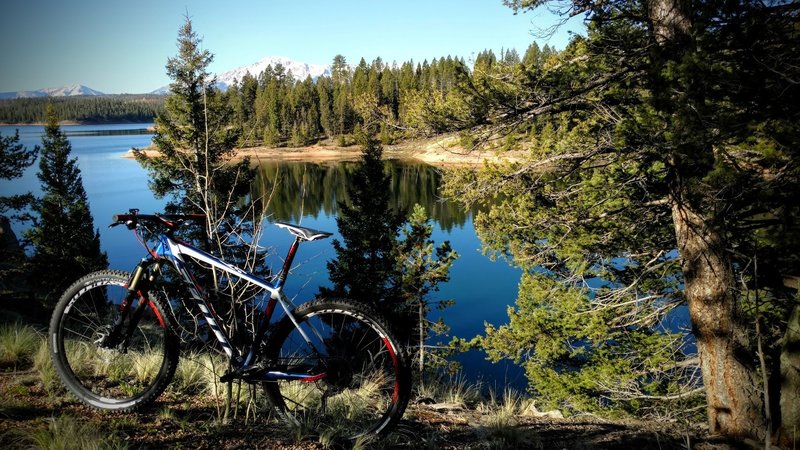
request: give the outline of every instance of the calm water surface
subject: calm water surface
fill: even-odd
[[[439,174],[432,166],[391,161],[385,165],[391,175],[394,206],[408,210],[416,203],[423,204],[434,222],[433,238],[437,243],[447,240],[461,256],[451,269],[451,280],[433,295],[439,299],[454,299],[457,304],[440,313],[451,328],[451,335],[470,338],[483,331],[484,322],[500,325],[507,322],[506,308],[515,301],[520,272],[501,261],[493,262],[480,253],[481,244],[475,233],[472,214],[463,211],[458,206],[441,201],[438,195]],[[77,158],[95,223],[100,232],[102,248],[107,251],[111,268],[129,270],[146,254],[130,233],[121,228],[107,229],[113,215],[137,207],[144,213],[160,212],[165,202],[154,198],[148,187],[148,175],[135,160],[122,157],[133,147],[144,147],[150,144],[152,136],[145,131],[153,124],[122,124],[118,125],[62,126],[72,145],[72,155]],[[345,199],[347,177],[355,168],[354,163],[333,163],[319,164],[294,162],[290,163],[268,163],[260,168],[259,176],[266,185],[277,184],[278,188],[271,206],[271,220],[290,221],[314,228],[334,232],[334,238],[340,238],[336,225],[337,202]],[[335,257],[330,241],[318,241],[302,246],[296,260],[299,265],[287,287],[287,294],[302,300],[314,297],[318,286],[328,284],[326,262]],[[520,370],[512,365],[488,363],[481,352],[471,352],[457,358],[463,363],[466,376],[473,380],[481,379],[494,386],[508,382],[519,387],[524,385],[524,378]],[[4,195],[28,192],[41,193],[36,175],[38,164],[34,164],[21,179],[10,181],[0,180],[0,191]],[[41,144],[42,126],[1,126],[0,134],[8,136],[18,129],[22,143],[29,148]],[[262,243],[274,249],[277,254],[284,255],[291,243],[290,235],[276,227],[267,226]],[[22,230],[17,224],[15,231],[19,234]],[[276,256],[275,265],[281,262]]]

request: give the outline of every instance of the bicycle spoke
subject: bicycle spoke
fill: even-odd
[[[335,436],[352,439],[365,434],[386,432],[390,424],[399,419],[407,401],[408,382],[397,378],[399,374],[405,374],[405,367],[398,366],[400,355],[393,357],[386,347],[388,341],[386,329],[378,328],[377,322],[365,318],[365,312],[352,313],[347,308],[357,308],[350,304],[328,303],[321,301],[300,307],[296,317],[300,327],[314,329],[322,341],[313,343],[322,353],[317,357],[288,319],[270,340],[269,347],[282,362],[303,361],[305,367],[319,367],[326,376],[312,384],[295,381],[280,381],[270,384],[267,390],[278,409],[293,423],[303,423],[304,419],[313,418],[316,427],[326,429]]]
[[[120,272],[105,271],[90,275],[71,286],[59,302],[51,322],[52,350],[54,364],[66,385],[79,399],[97,408],[131,410],[149,402],[163,390],[174,372],[178,356],[177,342],[151,311],[145,311],[135,325],[123,324],[121,342],[107,343],[107,339],[119,314],[119,300],[126,296],[128,275]],[[150,308],[162,308],[158,303],[151,303]],[[132,326],[132,334],[126,338],[127,330]]]

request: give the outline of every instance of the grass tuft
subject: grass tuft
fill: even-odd
[[[542,444],[538,436],[520,426],[519,417],[523,415],[529,408],[531,400],[526,398],[518,392],[506,386],[501,398],[494,391],[490,391],[490,401],[489,410],[483,421],[489,440],[490,448],[542,448]]]
[[[202,392],[206,386],[207,375],[206,374],[207,370],[200,360],[200,356],[196,354],[186,356],[182,357],[177,367],[173,384],[174,388],[183,393],[190,394],[196,394]]]
[[[0,368],[5,367],[9,367],[16,370],[31,363],[34,355],[38,349],[41,339],[40,334],[32,327],[18,322],[8,324],[4,324],[0,325]]]
[[[33,369],[37,372],[44,389],[49,395],[55,395],[64,391],[51,358],[47,342],[45,338],[40,338],[39,346],[33,357]]]
[[[115,435],[104,433],[96,426],[89,423],[84,423],[70,416],[60,416],[49,420],[48,428],[24,432],[15,432],[18,436],[15,443],[18,447],[33,448],[47,450],[75,450],[128,449],[127,445]]]
[[[478,402],[481,398],[481,385],[469,382],[463,374],[457,374],[444,377],[439,377],[431,379],[419,384],[417,388],[417,397],[431,399],[438,403],[446,403],[463,407]]]

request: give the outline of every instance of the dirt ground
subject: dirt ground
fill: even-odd
[[[213,404],[200,404],[194,397],[169,393],[162,395],[156,403],[144,412],[132,414],[114,414],[95,411],[62,392],[55,395],[44,390],[37,375],[32,370],[0,373],[0,449],[36,448],[34,437],[53,427],[58,417],[71,417],[108,439],[109,446],[148,449],[181,448],[204,449],[319,449],[336,447],[313,433],[290,429],[266,413],[246,416],[243,409],[226,425],[219,424],[219,414]],[[700,430],[689,431],[673,423],[639,422],[613,422],[584,418],[559,419],[544,417],[515,417],[499,422],[494,414],[457,406],[425,405],[412,401],[404,418],[392,434],[383,441],[369,444],[366,448],[463,449],[652,449],[731,448],[704,436]]]

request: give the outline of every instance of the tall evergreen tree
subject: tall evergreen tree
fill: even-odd
[[[321,288],[322,295],[345,297],[371,305],[391,320],[399,336],[410,344],[420,344],[418,355],[424,355],[424,341],[432,330],[443,330],[443,322],[432,323],[426,318],[432,306],[427,294],[438,290],[438,283],[448,280],[450,267],[458,256],[446,242],[435,248],[424,209],[418,204],[408,222],[403,211],[395,211],[390,205],[391,189],[390,176],[385,173],[381,146],[372,134],[365,133],[358,129],[357,137],[363,146],[361,160],[347,188],[348,201],[339,203],[340,212],[336,220],[343,241],[333,241],[336,258],[328,263],[329,278],[333,285],[331,289]],[[443,308],[452,303],[442,302],[436,305]],[[425,358],[420,356],[421,366],[425,364]]]
[[[328,77],[320,77],[316,84],[317,96],[319,103],[319,118],[322,131],[328,136],[334,136],[333,107],[333,88],[331,79]]]
[[[154,144],[160,154],[151,158],[140,151],[136,151],[137,160],[151,173],[151,188],[157,196],[169,196],[168,212],[204,214],[206,220],[201,227],[185,227],[186,236],[224,260],[255,273],[266,274],[265,253],[258,248],[258,242],[243,238],[259,236],[266,213],[266,199],[251,195],[251,183],[255,174],[248,158],[238,159],[235,147],[241,131],[234,112],[215,87],[215,78],[207,72],[213,57],[210,52],[202,49],[200,40],[193,28],[190,18],[186,17],[177,37],[178,55],[167,60],[166,69],[172,81],[165,103],[165,112],[156,118]],[[242,316],[254,313],[245,307],[246,299],[258,293],[243,284],[239,278],[226,276],[222,271],[205,269],[198,263],[196,272],[206,288],[206,292],[229,335],[241,337],[256,330],[242,328]],[[274,76],[269,76],[269,83],[284,82],[283,67],[276,67]],[[229,383],[223,421],[228,418],[233,392]],[[262,112],[255,110],[258,119]],[[247,341],[246,337],[236,341]],[[252,81],[245,80],[252,87]]]
[[[381,84],[381,92],[380,96],[383,102],[387,107],[389,114],[388,119],[392,121],[397,120],[399,109],[399,89],[397,79],[394,72],[387,65],[383,70],[380,80]]]
[[[19,134],[17,130],[13,136],[4,136],[0,135],[0,179],[11,180],[21,177],[24,171],[35,162],[39,149],[38,145],[31,150],[24,147],[19,141]],[[32,196],[28,193],[27,195],[5,196],[0,196],[0,214],[5,214],[11,210],[18,210],[30,203]]]
[[[334,57],[331,67],[332,80],[336,84],[341,84],[348,83],[350,78],[350,69],[347,62],[345,56],[338,54]]]
[[[18,240],[11,227],[11,220],[6,215],[29,206],[34,199],[31,193],[21,195],[7,196],[0,196],[0,295],[5,295],[7,290],[14,291],[20,286],[27,284],[24,278],[27,274],[25,269],[26,257]],[[0,179],[9,180],[21,177],[24,171],[34,163],[39,150],[38,145],[30,151],[19,142],[19,133],[15,132],[13,136],[0,136]]]
[[[525,53],[522,60],[522,63],[530,67],[539,67],[541,64],[541,57],[542,53],[539,46],[537,42],[534,42],[530,44]]]
[[[792,2],[711,1],[696,5],[677,0],[566,2],[571,11],[586,11],[589,24],[588,38],[575,40],[564,55],[548,54],[543,73],[523,71],[496,88],[491,77],[482,79],[487,97],[493,97],[493,133],[519,131],[523,123],[529,125],[531,159],[521,164],[490,168],[460,184],[464,198],[478,199],[501,192],[505,197],[477,219],[476,226],[489,247],[511,257],[526,270],[509,325],[487,330],[486,342],[495,354],[524,362],[534,387],[562,400],[586,398],[627,399],[633,407],[649,401],[673,401],[704,393],[711,432],[749,439],[767,439],[783,417],[782,430],[798,429],[797,401],[800,383],[799,352],[777,344],[796,304],[783,287],[780,275],[798,271],[797,195],[800,190],[798,80],[800,37],[797,26],[800,6]],[[674,388],[692,378],[679,369],[693,363],[680,352],[657,352],[667,336],[660,319],[684,300],[690,315],[702,381],[683,391]],[[548,2],[540,0],[506,0],[514,9],[529,9]],[[757,323],[768,323],[773,331],[766,333]],[[778,374],[782,382],[763,383]],[[777,413],[777,403],[788,407]],[[781,361],[796,361],[785,368]]]
[[[42,293],[46,296],[57,295],[72,282],[89,272],[107,268],[107,255],[100,250],[99,232],[95,229],[80,171],[77,164],[77,158],[71,158],[71,146],[65,134],[61,131],[53,107],[47,109],[47,122],[42,140],[38,177],[41,182],[43,197],[33,202],[34,226],[25,233],[33,246],[32,264],[34,275],[41,278]]]
[[[452,265],[459,256],[446,241],[435,248],[431,235],[433,230],[423,206],[416,204],[402,230],[403,237],[398,243],[397,259],[400,282],[400,292],[405,303],[403,306],[407,316],[416,313],[414,328],[417,334],[412,340],[418,344],[416,355],[420,374],[428,367],[442,367],[442,360],[429,361],[438,356],[436,351],[428,352],[425,343],[432,334],[445,334],[449,329],[441,318],[437,321],[431,321],[428,316],[433,307],[441,311],[455,303],[451,300],[441,300],[433,303],[428,294],[439,290],[438,285],[449,280],[449,272]]]
[[[135,152],[137,159],[152,174],[151,187],[157,196],[170,196],[171,201],[167,209],[189,213],[200,212],[206,214],[205,241],[212,243],[214,250],[222,254],[226,253],[228,241],[226,219],[243,213],[248,205],[237,204],[238,199],[249,192],[249,181],[254,177],[247,158],[238,162],[234,161],[236,144],[241,129],[233,123],[234,112],[222,99],[215,87],[215,79],[206,71],[213,58],[209,50],[201,50],[201,41],[193,29],[191,21],[187,16],[177,38],[178,56],[168,59],[166,70],[172,81],[169,94],[165,101],[165,112],[156,118],[154,143],[160,153],[157,157],[149,157],[139,150]],[[227,223],[242,223],[236,220]]]
[[[399,298],[398,291],[399,285],[396,275],[397,236],[404,221],[403,214],[390,208],[390,180],[384,170],[381,145],[372,137],[360,132],[359,139],[363,147],[358,169],[354,172],[352,181],[347,190],[348,202],[339,202],[340,213],[336,220],[343,241],[334,240],[333,245],[337,258],[328,263],[329,278],[333,285],[332,290],[323,292],[350,298],[369,304],[388,314],[395,312]]]

